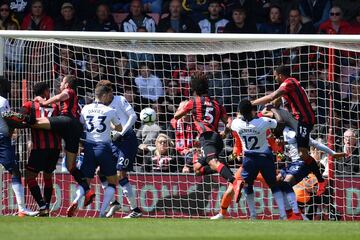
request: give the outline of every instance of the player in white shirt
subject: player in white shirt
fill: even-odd
[[[11,137],[13,129],[10,129],[7,123],[4,118],[7,118],[8,113],[11,113],[10,108],[8,100],[0,95],[0,114],[1,112],[0,121],[0,163],[6,170],[10,172],[12,176],[11,181],[11,185],[15,195],[18,206],[18,216],[34,216],[38,213],[30,210],[26,208],[25,204],[24,195],[24,188],[21,182],[21,175],[18,164],[16,160],[15,153],[15,147],[12,143]],[[4,79],[0,79],[0,92],[4,93]]]
[[[109,205],[111,200],[114,196],[117,183],[116,164],[116,160],[113,158],[111,144],[111,126],[113,125],[117,131],[122,131],[122,128],[120,120],[117,115],[116,111],[112,108],[103,104],[103,102],[108,102],[113,90],[106,86],[97,86],[95,90],[95,102],[84,106],[81,112],[81,122],[83,123],[86,130],[86,138],[84,142],[84,159],[81,165],[80,170],[87,179],[89,183],[94,176],[97,167],[100,166],[101,171],[106,177],[108,183],[105,189],[104,196],[100,211],[100,217],[105,217],[105,211]],[[73,216],[77,208],[79,199],[84,195],[84,189],[79,185],[76,193],[76,197],[67,212],[68,217]]]
[[[299,155],[298,149],[298,145],[296,139],[296,131],[289,127],[285,127],[283,131],[284,144],[285,150],[285,154],[290,158],[292,162],[287,165],[287,167],[283,168],[278,175],[278,179],[282,180],[281,188],[284,194],[284,196],[290,205],[292,212],[290,211],[287,217],[292,220],[302,220],[303,218],[298,208],[296,197],[293,187],[300,182],[307,176],[312,172],[308,165],[306,165]],[[335,158],[339,158],[343,157],[346,153],[337,153],[321,143],[316,141],[310,137],[309,145],[314,147],[329,154]]]
[[[257,118],[256,115],[257,114],[256,109],[249,100],[244,100],[240,102],[239,107],[240,114],[242,115],[240,119],[235,119],[232,123],[232,130],[236,132],[244,143],[243,150],[244,148],[243,169],[241,175],[245,183],[244,190],[246,194],[246,199],[250,212],[250,219],[256,219],[256,213],[254,195],[253,184],[259,172],[261,173],[271,190],[279,209],[281,219],[286,219],[286,215],[283,195],[280,188],[276,183],[276,170],[274,162],[274,157],[268,146],[268,143],[266,137],[266,131],[269,129],[275,129],[278,124],[276,120],[265,117]],[[276,119],[280,119],[278,115],[275,112]]]
[[[113,131],[112,134],[113,143],[112,141],[113,154],[117,161],[116,168],[120,186],[122,189],[123,196],[125,196],[130,206],[131,212],[124,218],[134,218],[141,217],[142,213],[136,202],[134,190],[129,181],[127,172],[133,171],[133,164],[134,164],[138,148],[138,141],[133,127],[137,119],[137,116],[133,108],[123,96],[115,96],[110,94],[109,102],[105,103],[107,105],[116,110],[117,115],[120,120],[123,127],[122,131]],[[116,211],[120,209],[120,204],[115,200],[111,205],[110,209],[106,216],[111,217]],[[112,88],[111,82],[107,80],[101,80],[96,86],[105,85]],[[104,187],[106,183],[102,177],[101,180]]]

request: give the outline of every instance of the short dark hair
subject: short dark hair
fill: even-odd
[[[77,84],[76,77],[73,75],[67,75],[63,78],[65,78],[66,83],[68,83],[69,87],[72,89],[76,90],[77,86],[78,82]]]
[[[277,73],[285,76],[289,76],[291,75],[290,72],[290,67],[285,65],[282,65],[278,66],[275,70]]]
[[[98,98],[102,97],[104,94],[108,94],[108,93],[112,92],[112,88],[110,86],[106,85],[97,85],[95,89],[95,96]]]
[[[35,96],[40,96],[44,94],[45,90],[46,90],[50,89],[49,85],[45,82],[38,82],[40,83],[36,83],[33,88],[33,92]]]
[[[202,72],[199,71],[195,72],[194,73],[191,77],[191,81],[190,83],[192,92],[196,92],[197,95],[207,94],[208,92],[208,79],[206,75]]]
[[[251,116],[252,110],[253,112],[254,107],[251,103],[251,101],[247,99],[245,99],[241,101],[238,106],[238,110],[242,116],[243,115],[245,118]]]
[[[101,80],[97,83],[96,87],[101,86],[106,86],[112,89],[113,89],[113,87],[112,83],[108,80]]]
[[[223,1],[217,0],[209,0],[209,5],[215,3],[219,4],[220,6],[222,2]]]

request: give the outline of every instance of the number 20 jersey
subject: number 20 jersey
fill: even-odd
[[[237,119],[233,120],[231,127],[233,131],[235,131],[239,136],[244,144],[243,148],[245,152],[256,152],[261,153],[268,152],[269,148],[267,140],[267,135],[266,133],[268,129],[276,128],[277,124],[276,120],[265,117],[261,117],[259,118],[255,118],[249,122],[245,121],[241,119]]]
[[[85,123],[86,131],[86,140],[89,140],[93,142],[111,142],[111,135],[110,137],[111,129],[111,123],[114,125],[121,125],[119,118],[118,118],[115,110],[110,107],[98,102],[95,102],[84,106],[81,112],[81,123]]]

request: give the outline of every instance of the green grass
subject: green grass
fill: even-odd
[[[319,239],[330,240],[349,240],[360,239],[360,223],[356,222],[311,222],[267,221],[225,220],[220,221],[200,220],[146,219],[104,219],[82,218],[29,218],[7,217],[0,217],[0,240],[15,240],[19,239],[24,240],[36,240],[69,239],[73,240],[110,239],[205,239],[241,239],[256,240],[254,239],[279,240],[284,239],[289,240],[298,239],[315,240]]]

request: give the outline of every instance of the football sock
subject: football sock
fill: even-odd
[[[225,216],[227,214],[227,210],[232,201],[233,196],[231,195],[233,194],[229,194],[227,193],[229,192],[225,191],[222,198],[221,203],[221,208],[220,213]]]
[[[284,200],[283,195],[279,187],[272,187],[271,190],[277,204],[279,211],[281,220],[282,219],[286,219],[286,214]]]
[[[85,195],[85,191],[83,187],[79,185],[77,188],[76,192],[76,196],[73,202],[77,202],[78,203],[81,197]]]
[[[107,178],[104,176],[103,175],[99,176],[99,177],[101,184],[102,188],[105,190],[108,185]]]
[[[134,193],[133,192],[132,186],[131,186],[127,177],[125,177],[119,181],[119,183],[122,188],[123,196],[125,196],[126,197],[129,204],[131,208],[131,210],[135,209],[137,206],[137,205]]]
[[[71,174],[74,178],[77,183],[83,188],[85,192],[89,190],[90,189],[89,185],[86,180],[81,171],[75,167],[73,167],[70,172]]]
[[[51,201],[53,192],[53,185],[52,178],[48,178],[50,179],[44,179],[44,199],[47,206],[48,209],[50,206]]]
[[[316,177],[319,183],[320,182],[324,182],[324,180],[320,171],[320,169],[315,160],[316,159],[314,159],[310,156],[312,159],[312,161],[307,164],[311,172],[313,172],[313,173]]]
[[[21,211],[25,209],[24,192],[24,188],[22,184],[21,185],[21,181],[20,177],[17,177],[13,176],[12,179],[12,188],[15,194],[16,200],[18,205],[19,211]]]
[[[216,173],[216,171],[212,170],[210,166],[208,165],[204,166],[203,165],[200,169],[201,176],[202,175],[207,175]]]
[[[245,187],[244,190],[246,194],[246,200],[249,210],[251,219],[252,218],[256,218],[255,200],[254,195],[253,186],[251,185],[250,187],[249,185]]]
[[[282,192],[285,206],[285,210],[288,211],[288,210],[292,210],[292,208],[289,203],[287,199],[286,193],[284,192]]]
[[[26,179],[26,183],[32,195],[40,208],[44,207],[46,205],[41,193],[41,191],[37,181],[36,178],[29,178],[31,179]]]
[[[291,207],[294,213],[299,213],[298,205],[297,202],[295,193],[292,188],[292,187],[289,183],[285,182],[284,181],[281,185],[282,192],[283,191],[286,195],[286,199],[285,197],[284,200],[285,203],[285,198],[289,204]]]
[[[228,181],[228,182],[233,183],[235,179],[233,174],[229,168],[222,163],[221,162],[217,168],[217,171],[222,177]]]
[[[115,193],[116,186],[112,184],[108,184],[108,185],[105,190],[104,195],[104,196],[100,211],[100,216],[101,216],[105,215],[105,211],[108,207],[112,198],[114,197],[114,193]]]

